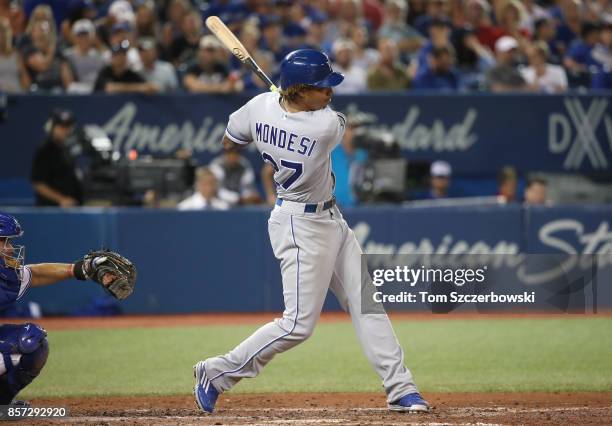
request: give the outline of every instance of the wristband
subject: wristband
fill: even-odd
[[[87,277],[84,272],[83,268],[83,264],[84,264],[83,260],[80,260],[73,264],[73,273],[74,277],[78,280],[87,280]]]

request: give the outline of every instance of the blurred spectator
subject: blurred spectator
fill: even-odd
[[[56,49],[55,31],[51,30],[48,21],[42,20],[34,23],[30,30],[29,35],[31,40],[31,44],[24,48],[23,55],[26,73],[23,78],[26,87],[29,87],[30,91],[39,91],[60,92],[65,89],[72,83],[74,79],[72,71],[65,59]]]
[[[560,19],[561,21],[557,28],[556,35],[556,39],[561,48],[564,52],[568,49],[573,40],[577,39],[580,35],[583,27],[582,8],[581,0],[559,0],[561,14]]]
[[[256,204],[261,202],[261,198],[255,187],[255,175],[252,167],[247,159],[243,156],[238,148],[233,148],[224,150],[222,155],[214,159],[209,166],[210,171],[215,175],[219,184],[219,198],[223,200],[232,206],[239,205]]]
[[[491,69],[487,74],[487,83],[490,90],[494,92],[504,92],[522,90],[526,89],[526,82],[518,70],[517,66],[518,62],[518,42],[513,38],[509,36],[503,36],[497,41],[495,46],[497,66]]]
[[[69,47],[74,43],[73,28],[75,22],[85,19],[94,22],[96,21],[98,12],[93,2],[89,0],[73,0],[68,3],[68,8],[67,13],[60,25],[59,34],[60,34],[62,47],[65,49]]]
[[[434,48],[428,56],[429,66],[426,72],[416,76],[412,84],[413,89],[420,90],[455,91],[459,88],[459,76],[453,68],[455,60],[454,54],[454,50],[449,44],[448,46],[438,47]]]
[[[212,210],[226,210],[230,208],[230,206],[226,201],[222,200],[218,197],[218,183],[214,173],[207,167],[201,167],[196,170],[196,181],[194,194],[179,203],[177,207],[180,210],[203,210],[207,209]]]
[[[378,37],[390,39],[394,40],[400,52],[410,53],[416,51],[423,45],[424,41],[423,37],[413,28],[406,23],[407,8],[408,6],[405,0],[388,0],[385,5],[385,18],[383,24],[378,32]]]
[[[148,37],[155,38],[159,37],[160,31],[155,8],[155,4],[153,0],[140,0],[136,3],[135,18],[135,30],[138,38],[143,37]]]
[[[146,81],[152,84],[157,88],[157,92],[163,93],[175,91],[178,87],[178,82],[175,70],[172,64],[164,61],[158,60],[158,55],[156,43],[154,38],[143,37],[139,41],[139,49],[141,61],[143,65],[142,75]]]
[[[529,66],[521,70],[521,74],[531,89],[538,92],[551,93],[558,93],[566,91],[568,86],[567,76],[563,67],[547,63],[548,55],[548,47],[546,43],[542,42],[538,42],[528,49]]]
[[[450,42],[450,36],[451,30],[449,21],[437,19],[431,21],[428,26],[429,34],[429,38],[418,53],[415,75],[426,73],[429,68],[429,57],[434,48],[440,48],[448,46]]]
[[[571,72],[577,73],[590,71],[591,67],[598,69],[602,65],[597,58],[594,58],[593,51],[599,39],[600,33],[600,29],[597,25],[589,23],[585,23],[582,28],[580,39],[575,40],[571,45],[564,60],[565,67]]]
[[[200,40],[202,36],[202,24],[200,15],[196,10],[191,10],[183,16],[181,23],[180,33],[172,42],[166,55],[165,59],[171,62],[176,66],[183,64],[187,64],[195,60]]]
[[[493,25],[491,21],[491,5],[485,0],[467,0],[465,4],[465,23],[468,29],[472,29],[479,41],[493,51],[495,48],[495,43],[504,33],[502,29]]]
[[[34,156],[31,175],[31,180],[35,193],[37,206],[51,206],[70,207],[82,204],[83,200],[83,192],[81,183],[77,175],[75,163],[65,143],[73,131],[74,119],[72,112],[65,110],[55,110],[45,125],[47,136],[43,144],[37,148]]]
[[[190,9],[187,0],[172,0],[167,2],[167,6],[164,11],[165,22],[162,29],[160,41],[164,55],[170,51],[172,43],[182,34],[183,19]],[[199,34],[197,38],[199,39]]]
[[[550,18],[550,14],[534,0],[522,0],[523,12],[521,21],[520,28],[526,30],[528,33],[533,34],[535,30],[535,25],[537,21],[542,20],[546,20]]]
[[[284,57],[289,52],[283,44],[282,29],[279,18],[271,14],[271,16],[263,16],[260,21],[260,28],[262,36],[260,44],[260,48],[273,54],[276,62],[280,63]]]
[[[457,59],[457,64],[460,72],[461,82],[459,86],[464,89],[480,89],[484,84],[484,77],[486,72],[495,66],[495,59],[491,51],[481,43],[471,30],[461,29],[456,32],[455,38]]]
[[[284,27],[283,34],[285,40],[285,44],[284,48],[287,53],[291,51],[299,49],[306,48],[306,40],[307,32],[300,24],[290,23]]]
[[[547,43],[549,50],[549,61],[554,64],[558,65],[562,63],[562,53],[556,40],[556,25],[552,19],[542,18],[544,19],[537,20],[534,25],[534,32],[533,41],[536,42],[540,41]]]
[[[530,37],[530,33],[525,29],[521,28],[521,24],[525,16],[525,11],[522,3],[518,0],[507,0],[498,2],[497,1],[498,8],[496,15],[498,23],[504,34],[513,37],[522,47],[526,47],[526,44]]]
[[[452,167],[447,161],[438,160],[431,163],[430,170],[430,189],[427,191],[422,191],[412,195],[412,199],[429,199],[433,200],[437,199],[448,198],[453,196],[450,191],[452,175]]]
[[[415,19],[414,26],[425,38],[429,35],[429,25],[434,20],[449,20],[448,5],[447,0],[426,0],[426,13]]]
[[[362,69],[366,72],[379,61],[379,54],[377,50],[369,47],[370,43],[368,30],[366,26],[359,26],[351,28],[351,39],[355,46],[353,61],[355,66]]]
[[[23,64],[17,52],[13,47],[13,41],[11,25],[8,18],[0,17],[0,92],[16,93],[22,91],[20,79],[20,74],[23,75]]]
[[[56,24],[51,7],[42,3],[41,5],[36,6],[29,17],[25,33],[17,42],[17,46],[22,53],[26,51],[32,44],[32,36],[31,34],[37,24],[41,22],[47,23],[48,30],[50,39],[52,39],[54,44],[57,43],[57,33]]]
[[[10,22],[11,28],[12,33],[14,37],[19,37],[25,29],[25,14],[22,8],[19,3],[13,0],[0,0],[0,18],[6,18]]]
[[[183,84],[188,91],[194,93],[227,93],[236,92],[242,90],[242,82],[229,75],[227,67],[218,60],[218,50],[222,48],[215,36],[209,35],[201,37],[199,48],[195,62],[187,68],[186,73],[183,79]]]
[[[142,64],[138,50],[135,42],[136,38],[133,29],[133,24],[126,21],[122,21],[113,25],[110,36],[110,46],[118,45],[125,41],[129,43],[129,48],[127,52],[128,67],[133,71],[138,72],[142,71]],[[110,61],[111,53],[109,50],[104,53],[104,58],[107,63]]]
[[[592,54],[593,58],[600,64],[597,68],[604,68],[608,70],[612,68],[612,22],[604,24],[600,32],[600,38],[599,43],[594,47]]]
[[[369,25],[363,16],[363,2],[360,0],[339,0],[335,2],[335,17],[328,22],[325,43],[329,46],[331,46],[335,40],[342,38],[348,38],[351,28],[364,25]]]
[[[111,47],[111,59],[110,64],[104,67],[99,73],[93,90],[98,92],[102,91],[109,94],[124,93],[143,93],[148,94],[155,93],[157,89],[153,84],[146,82],[144,78],[139,74],[128,68],[128,64],[127,53],[130,48],[129,42],[126,40]]]
[[[63,53],[74,71],[75,76],[75,80],[68,89],[72,92],[88,93],[93,91],[93,87],[98,74],[101,69],[105,64],[100,52],[95,46],[95,29],[93,23],[89,20],[83,19],[75,22],[72,29],[74,45]]]
[[[341,142],[332,152],[331,156],[335,181],[335,195],[338,202],[342,207],[350,207],[356,205],[358,201],[354,191],[355,184],[368,157],[367,150],[354,147],[354,137],[355,127],[350,118]]]
[[[535,177],[528,180],[526,188],[524,194],[524,200],[526,204],[535,205],[542,205],[546,204],[547,200],[547,183],[545,179]]]
[[[612,90],[612,68],[602,68],[594,75],[593,75],[591,88],[595,90]]]
[[[327,29],[328,17],[324,14],[320,12],[312,14],[309,18],[306,26],[307,32],[306,41],[306,45],[314,49],[319,49],[328,54],[331,53],[331,44],[328,43],[325,38]]]
[[[333,51],[335,62],[332,66],[334,70],[344,75],[344,81],[334,89],[335,93],[342,94],[357,94],[366,90],[366,83],[367,73],[361,68],[355,66],[353,62],[355,47],[354,43],[350,40],[346,39],[338,39],[333,46]]]
[[[380,58],[378,63],[368,72],[367,81],[367,86],[369,90],[380,91],[403,90],[407,89],[410,85],[410,81],[407,73],[398,62],[398,51],[394,40],[382,39],[378,43],[378,47]]]
[[[117,36],[113,39],[113,32],[122,27],[131,31],[135,23],[135,16],[134,11],[130,2],[126,0],[114,0],[108,9],[107,16],[100,21],[100,25],[98,27],[98,33],[101,38],[107,45],[111,46],[124,39],[124,37],[117,41]],[[133,43],[134,39],[129,41]]]
[[[508,203],[517,201],[517,196],[518,178],[517,173],[514,167],[507,166],[502,168],[498,174],[498,197],[504,202]]]

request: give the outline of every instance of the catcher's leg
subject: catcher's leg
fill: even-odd
[[[284,352],[307,339],[311,334],[318,320],[329,285],[339,241],[340,233],[337,224],[330,220],[322,220],[321,215],[292,215],[281,212],[274,211],[269,222],[269,233],[275,256],[280,260],[283,284],[285,307],[283,317],[266,324],[226,355],[210,358],[204,362],[205,375],[219,392],[227,391],[242,378],[256,376],[267,363],[278,353]]]
[[[0,351],[1,355],[0,366],[0,405],[10,404],[17,394],[39,375],[47,360],[49,350],[46,331],[35,324],[29,323],[21,325],[6,325],[0,326]]]

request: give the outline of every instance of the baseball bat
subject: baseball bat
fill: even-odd
[[[234,34],[222,21],[218,16],[210,16],[205,21],[206,25],[209,29],[230,51],[236,57],[256,74],[262,81],[268,85],[270,91],[277,91],[278,89],[266,74],[261,69],[253,59],[248,51]]]

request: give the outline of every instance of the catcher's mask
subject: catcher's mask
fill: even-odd
[[[10,238],[5,237],[5,238],[0,237],[0,266],[5,266],[14,270],[21,281],[23,271],[22,267],[24,263],[25,255],[25,246],[13,244]]]

